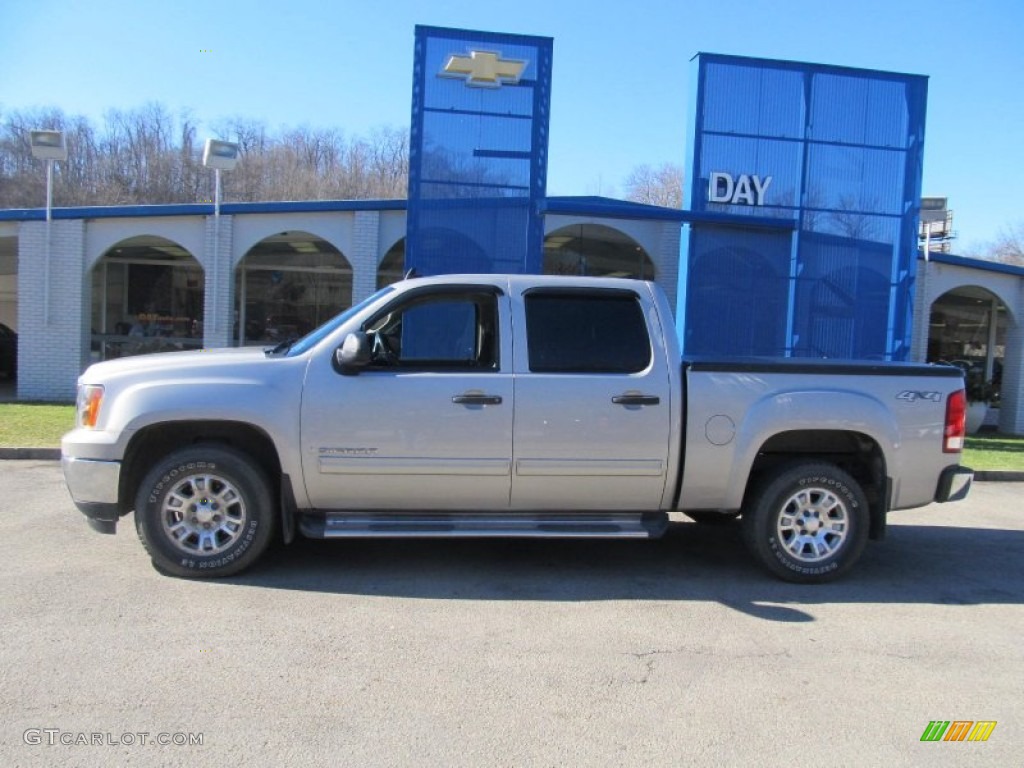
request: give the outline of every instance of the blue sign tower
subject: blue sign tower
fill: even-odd
[[[695,58],[696,78],[686,175],[691,222],[684,233],[679,308],[677,313],[687,354],[731,354],[903,360],[909,355],[922,170],[927,78],[914,75],[701,53]]]
[[[538,273],[542,272],[543,220],[539,210],[545,195],[553,45],[550,38],[417,26],[415,32],[413,103],[410,144],[409,199],[405,265],[422,275],[458,272],[501,273]]]

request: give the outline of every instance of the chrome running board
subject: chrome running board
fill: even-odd
[[[668,525],[668,517],[663,513],[586,512],[574,513],[478,513],[405,513],[331,512],[324,515],[303,515],[299,528],[308,538],[360,538],[383,537],[422,538],[474,538],[503,537],[556,538],[657,538],[664,533]]]

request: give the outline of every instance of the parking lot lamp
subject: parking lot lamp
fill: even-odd
[[[53,166],[55,161],[65,161],[67,157],[67,150],[63,132],[56,130],[31,130],[30,135],[30,144],[32,154],[35,158],[45,160],[47,172],[46,187],[46,217],[44,263],[44,299],[43,303],[44,321],[48,327],[50,321],[49,302],[51,247],[52,192]]]

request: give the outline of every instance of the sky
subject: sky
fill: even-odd
[[[966,254],[994,240],[1004,228],[1024,221],[1024,208],[1019,199],[1024,173],[1024,2],[1020,0],[862,0],[847,3],[830,0],[518,0],[512,3],[456,0],[289,0],[285,2],[106,0],[4,0],[0,5],[0,113],[50,106],[91,118],[99,128],[108,109],[130,110],[155,101],[178,113],[186,109],[201,124],[199,137],[213,136],[217,120],[235,116],[262,121],[271,129],[302,126],[339,128],[348,136],[366,136],[377,126],[407,127],[410,119],[414,28],[417,24],[554,37],[554,55],[548,185],[549,195],[621,195],[625,178],[640,164],[684,163],[693,54],[705,52],[805,61],[929,76],[923,195],[948,197],[959,238],[953,251]]]

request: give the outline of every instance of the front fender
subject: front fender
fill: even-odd
[[[231,378],[198,380],[158,378],[133,382],[119,389],[108,402],[105,417],[109,434],[116,435],[116,445],[110,447],[117,458],[124,457],[130,441],[141,430],[161,424],[207,422],[238,422],[250,425],[264,432],[275,446],[284,473],[301,476],[298,460],[299,420],[298,416],[301,382],[290,390],[259,378]]]

